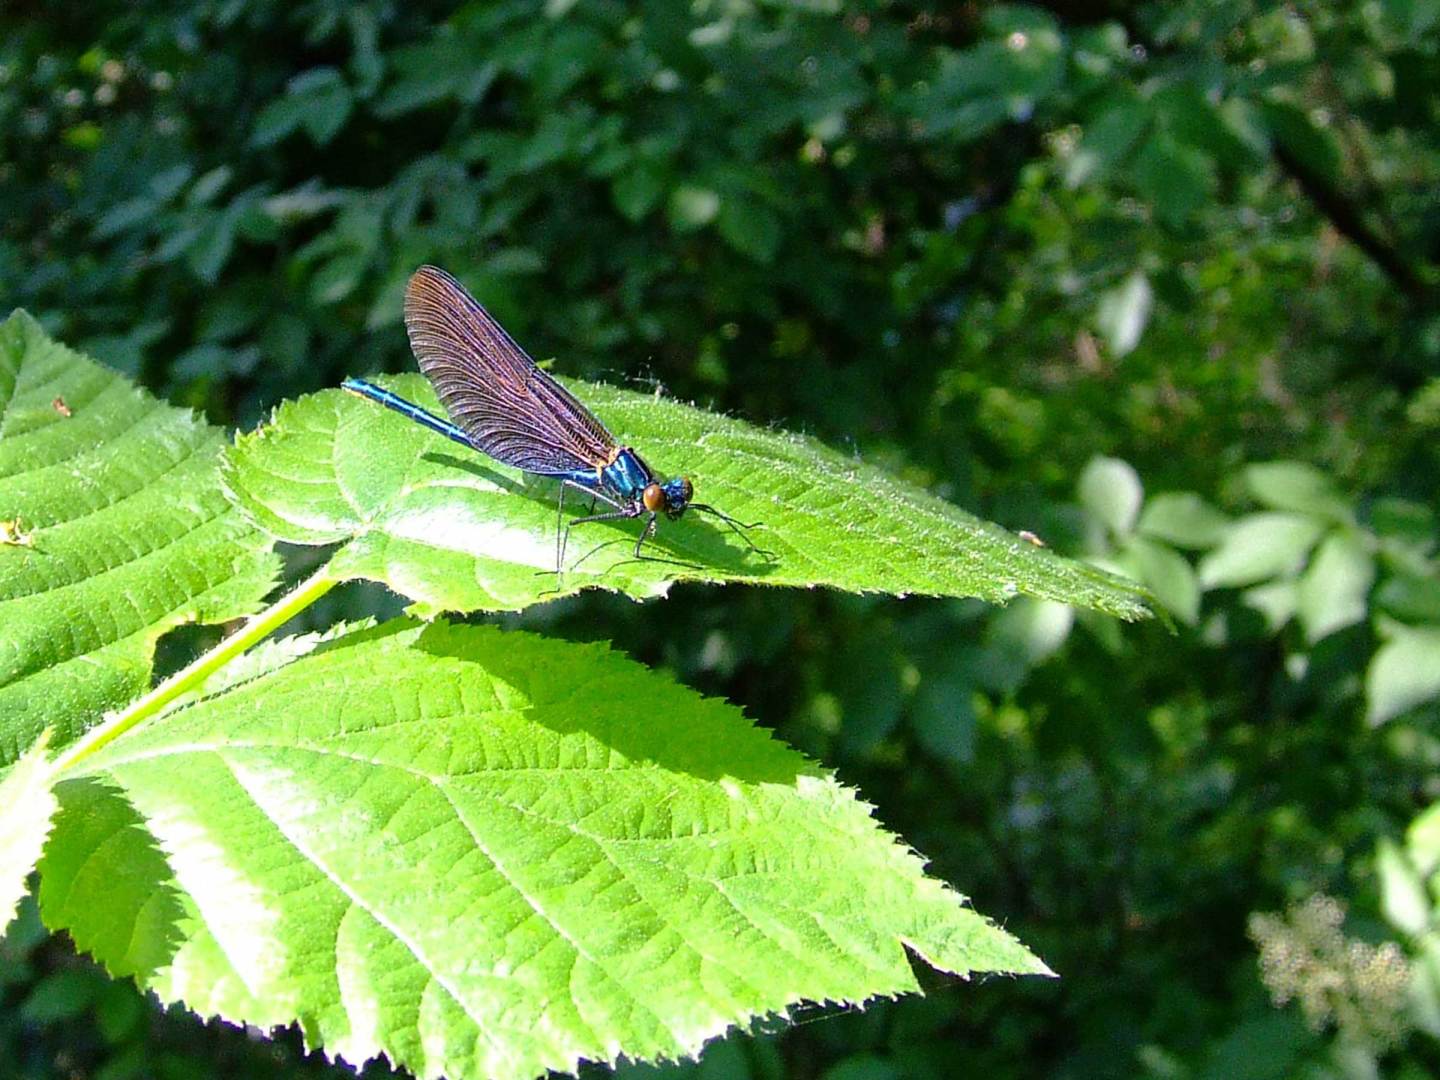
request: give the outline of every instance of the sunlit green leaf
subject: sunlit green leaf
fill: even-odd
[[[1385,627],[1389,638],[1376,652],[1370,663],[1366,676],[1367,718],[1371,724],[1381,724],[1440,696],[1440,629],[1432,627],[1410,628],[1396,624]]]
[[[1147,586],[1161,603],[1183,623],[1193,625],[1197,622],[1201,600],[1201,589],[1195,570],[1187,559],[1165,544],[1135,536],[1120,553],[1120,562],[1134,578]]]
[[[110,967],[201,1013],[264,1026],[299,1020],[309,1042],[356,1063],[381,1053],[420,1076],[527,1078],[589,1061],[693,1055],[707,1039],[804,1001],[855,1002],[917,989],[908,951],[945,972],[1045,972],[1043,964],[923,870],[922,861],[878,826],[855,794],[723,703],[705,698],[601,646],[570,644],[492,628],[399,622],[334,640],[290,663],[129,733],[72,769],[43,865],[42,914]],[[119,858],[132,868],[119,883],[104,871]]]
[[[48,751],[48,730],[5,772],[0,774],[0,938],[4,935],[26,890],[27,878],[39,859],[57,805],[53,790],[55,776]]]
[[[1154,496],[1146,502],[1137,527],[1140,533],[1179,548],[1190,550],[1211,548],[1220,541],[1229,522],[1228,517],[1198,495],[1190,492],[1168,492]]]
[[[1129,463],[1115,458],[1096,457],[1087,464],[1076,486],[1081,504],[1115,536],[1126,537],[1132,531],[1143,499],[1143,489],[1138,475]]]
[[[1134,272],[1123,283],[1101,295],[1095,318],[1097,325],[1114,355],[1118,357],[1128,354],[1138,345],[1150,315],[1154,294],[1144,273]]]
[[[1402,849],[1388,838],[1382,837],[1377,851],[1376,866],[1380,889],[1382,910],[1390,923],[1408,934],[1419,934],[1429,926],[1431,907],[1424,884]]]
[[[1230,525],[1219,545],[1202,559],[1199,568],[1200,581],[1209,589],[1250,585],[1298,571],[1313,546],[1324,530],[1324,523],[1306,515],[1283,513],[1259,513],[1240,518]]]
[[[1363,621],[1367,614],[1367,602],[1375,577],[1374,561],[1362,534],[1352,529],[1337,529],[1321,542],[1298,584],[1298,614],[1309,641],[1313,642],[1344,628]]]
[[[749,535],[774,554],[756,554],[722,522],[693,511],[680,522],[662,521],[651,553],[676,562],[635,561],[632,554],[639,527],[635,521],[577,527],[571,534],[563,579],[555,576],[558,488],[553,481],[520,474],[353,395],[331,390],[281,406],[272,423],[240,439],[227,457],[226,479],[237,500],[263,528],[292,543],[346,543],[332,560],[331,573],[380,581],[417,602],[421,611],[516,608],[593,585],[642,597],[659,595],[677,580],[731,581],[974,597],[1001,603],[1022,594],[1095,608],[1129,619],[1147,613],[1140,587],[1026,542],[861,462],[802,437],[773,432],[663,399],[600,386],[572,384],[597,414],[662,473],[691,475],[698,498],[755,527]],[[415,374],[386,382],[428,408],[439,409],[426,380]],[[567,513],[583,509],[572,491]]]
[[[49,339],[31,317],[19,312],[0,326],[0,520],[19,520],[25,544],[0,544],[0,763],[12,762],[47,727],[54,728],[54,743],[61,747],[106,711],[128,702],[149,684],[153,644],[168,630],[184,623],[225,621],[253,610],[273,585],[276,563],[269,542],[228,505],[220,490],[217,465],[224,436],[189,412],[160,403],[108,370]]]
[[[1348,503],[1335,487],[1330,477],[1311,464],[1293,461],[1276,461],[1249,465],[1244,472],[1246,484],[1256,499],[1271,509],[1309,514],[1342,523],[1350,521],[1353,515]]]

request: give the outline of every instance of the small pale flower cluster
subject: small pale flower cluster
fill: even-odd
[[[1344,1038],[1379,1052],[1397,1044],[1410,1027],[1406,1013],[1406,993],[1412,975],[1406,958],[1395,941],[1374,945],[1346,936],[1342,928],[1345,912],[1341,902],[1319,893],[1300,905],[1290,907],[1284,915],[1256,913],[1249,918],[1249,934],[1258,946],[1261,978],[1277,1007],[1296,1001],[1310,1026],[1318,1032],[1333,1024]]]

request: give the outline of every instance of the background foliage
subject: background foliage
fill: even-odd
[[[605,639],[706,693],[724,695],[865,790],[884,820],[1064,976],[1059,982],[968,985],[711,1048],[700,1069],[722,1076],[1137,1075],[1425,1074],[1438,1066],[1440,947],[1431,910],[1440,681],[1440,582],[1435,565],[1440,326],[1437,310],[1440,4],[1419,0],[1346,4],[1209,2],[1019,6],[743,2],[420,4],[212,2],[20,6],[0,16],[0,302],[33,311],[52,333],[218,421],[249,426],[283,397],[335,384],[343,374],[409,368],[398,312],[402,281],[419,261],[439,262],[468,281],[533,353],[574,374],[645,384],[844,445],[978,513],[1140,575],[1175,611],[1179,637],[1031,602],[994,610],[969,603],[690,588],[655,606],[592,595],[504,619],[580,639]],[[0,1057],[39,1077],[70,1068],[124,1075],[322,1074],[294,1048],[162,1015],[37,933],[31,916],[3,941]],[[353,589],[331,614],[375,608]]]

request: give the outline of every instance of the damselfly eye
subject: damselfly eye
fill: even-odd
[[[648,511],[657,512],[666,509],[666,497],[659,483],[651,483],[642,490],[642,501],[644,506]]]

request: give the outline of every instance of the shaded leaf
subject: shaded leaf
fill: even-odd
[[[1151,135],[1135,158],[1133,175],[1138,189],[1153,204],[1158,220],[1174,229],[1184,226],[1210,195],[1214,184],[1213,163],[1207,155],[1191,146],[1180,143],[1169,134],[1161,132]]]
[[[256,118],[250,140],[252,145],[263,147],[276,143],[303,127],[317,146],[328,144],[339,132],[351,112],[353,96],[340,71],[332,67],[319,67],[301,73],[290,81],[285,96],[270,100]]]
[[[1150,123],[1151,111],[1147,104],[1135,97],[1127,96],[1111,105],[1085,125],[1079,146],[1066,164],[1065,179],[1068,186],[1075,187],[1102,176],[1112,167],[1127,157]]]

